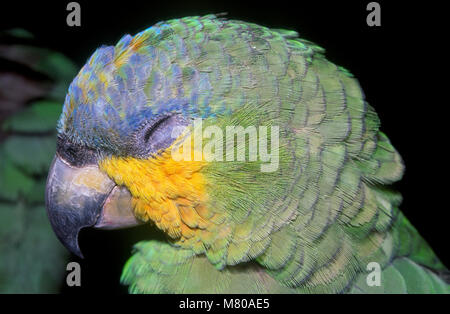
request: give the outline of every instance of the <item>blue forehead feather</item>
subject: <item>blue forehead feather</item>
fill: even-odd
[[[151,43],[158,43],[158,36],[163,36],[166,40],[172,32],[168,23],[146,29],[134,37],[127,35],[123,36],[115,47],[111,46],[103,46],[97,49],[70,85],[65,101],[62,114],[58,126],[59,134],[64,135],[75,143],[81,143],[91,147],[107,149],[113,152],[120,152],[125,146],[129,136],[146,121],[153,119],[158,115],[174,111],[189,115],[196,115],[199,107],[204,108],[203,116],[211,111],[207,109],[211,86],[206,76],[196,72],[191,78],[199,80],[198,84],[193,84],[194,88],[187,94],[184,89],[182,80],[183,72],[180,66],[172,59],[178,55],[186,55],[185,44],[165,42],[164,46],[171,49],[161,49]],[[137,50],[133,49],[134,38],[147,38]],[[125,62],[118,62],[119,58],[125,55]],[[182,48],[177,53],[177,46]]]

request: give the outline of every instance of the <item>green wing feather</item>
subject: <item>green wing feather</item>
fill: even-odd
[[[299,37],[295,31],[273,30],[254,24],[206,16],[173,20],[163,23],[168,35],[153,44],[159,51],[155,58],[167,54],[182,70],[182,85],[185,90],[192,90],[198,82],[191,79],[192,68],[209,75],[211,95],[199,95],[201,103],[217,114],[205,121],[223,126],[232,125],[280,126],[280,166],[275,173],[261,173],[258,162],[210,163],[204,171],[208,184],[208,192],[215,215],[216,232],[197,238],[181,247],[151,241],[139,243],[123,271],[122,281],[130,286],[130,292],[225,292],[262,292],[325,293],[348,292],[448,292],[448,285],[428,269],[445,270],[429,247],[399,211],[401,196],[388,186],[402,177],[404,167],[400,156],[384,134],[379,131],[380,122],[373,108],[367,104],[357,80],[346,70],[326,60],[323,49]],[[373,290],[363,286],[367,263],[375,261],[381,265],[385,282],[382,288]]]

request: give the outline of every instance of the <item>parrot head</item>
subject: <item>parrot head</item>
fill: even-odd
[[[82,257],[77,239],[80,229],[87,227],[110,229],[129,227],[151,220],[171,236],[178,236],[182,233],[176,206],[198,206],[201,192],[201,176],[195,174],[203,162],[193,162],[182,164],[174,162],[168,152],[182,130],[189,126],[193,117],[189,99],[180,96],[176,88],[177,73],[172,77],[162,76],[159,69],[163,64],[155,64],[155,49],[148,43],[151,30],[132,37],[128,35],[122,38],[116,47],[102,47],[95,52],[70,85],[58,125],[57,151],[49,172],[46,189],[46,206],[49,219],[58,238],[71,252]]]

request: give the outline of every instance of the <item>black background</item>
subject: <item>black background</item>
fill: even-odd
[[[240,2],[162,1],[146,1],[136,2],[128,1],[78,1],[81,5],[81,27],[70,27],[66,25],[66,6],[70,1],[47,2],[37,1],[31,3],[18,1],[0,4],[0,28],[22,27],[31,30],[44,45],[62,52],[81,66],[100,44],[114,45],[125,33],[135,34],[161,20],[191,15],[227,12],[228,18],[245,20],[271,27],[297,30],[302,37],[315,42],[326,49],[328,59],[350,70],[359,80],[365,92],[367,100],[377,111],[381,119],[381,127],[402,156],[406,165],[404,179],[395,186],[405,196],[401,209],[435,250],[446,265],[450,265],[447,242],[448,238],[448,163],[447,142],[449,116],[446,112],[448,101],[447,49],[444,44],[448,39],[440,14],[444,9],[433,2],[381,1],[382,27],[369,27],[366,23],[366,5],[371,1],[303,1]],[[128,259],[133,243],[151,236],[147,226],[135,229],[109,232],[93,231],[82,231],[80,238],[80,245],[86,258],[82,261],[73,256],[72,260],[80,262],[82,269],[82,288],[69,288],[62,283],[63,291],[67,293],[90,292],[103,292],[126,293],[126,288],[118,283],[123,264]]]

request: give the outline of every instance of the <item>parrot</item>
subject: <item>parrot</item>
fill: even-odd
[[[58,293],[64,278],[66,264],[69,256],[67,250],[62,246],[53,232],[45,211],[45,189],[47,172],[53,157],[56,140],[55,125],[60,115],[66,91],[77,70],[75,64],[61,53],[43,47],[32,33],[20,28],[0,32],[0,61],[3,66],[0,75],[0,293]]]
[[[404,169],[402,158],[382,131],[377,113],[367,102],[357,79],[347,70],[327,60],[323,48],[299,36],[296,31],[268,27],[211,14],[161,21],[134,36],[124,35],[115,46],[101,46],[90,57],[70,85],[57,126],[57,149],[47,177],[46,206],[50,222],[57,237],[74,255],[83,256],[78,243],[78,233],[82,228],[115,229],[147,224],[164,235],[159,239],[144,239],[134,245],[132,255],[124,266],[120,280],[131,293],[250,293],[259,294],[296,293],[449,293],[448,270],[399,208],[403,197],[391,186],[401,179]],[[266,130],[266,143],[278,158],[276,168],[264,172],[263,141],[258,144],[257,158],[251,159],[250,148],[228,139],[225,148],[245,157],[228,159],[219,144],[208,151],[205,139],[220,138],[219,132],[206,132],[208,126],[224,130],[231,126]],[[190,136],[197,131],[195,121],[202,121],[199,133],[205,138],[201,144]],[[251,146],[250,134],[244,134],[244,143]],[[175,158],[175,151],[181,152],[189,158]]]

